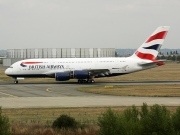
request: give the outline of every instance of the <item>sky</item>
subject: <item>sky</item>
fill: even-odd
[[[170,26],[170,30],[162,47],[163,48],[169,48],[173,49],[180,48],[180,1],[178,0],[106,0],[0,0],[0,49],[11,49],[34,48],[117,48],[130,48],[134,49],[139,47],[158,26]]]

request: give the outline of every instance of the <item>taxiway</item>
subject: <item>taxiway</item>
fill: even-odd
[[[139,106],[143,104],[145,101],[148,105],[159,104],[170,106],[180,106],[180,98],[178,97],[127,97],[117,96],[103,95],[81,92],[75,90],[79,87],[86,87],[100,85],[145,85],[149,84],[153,85],[164,84],[180,84],[180,81],[166,81],[152,82],[148,81],[150,82],[112,82],[114,83],[105,82],[90,84],[78,84],[74,82],[65,82],[61,83],[57,82],[41,83],[42,84],[34,83],[25,83],[15,84],[7,82],[4,82],[0,83],[0,106],[3,108],[36,108],[43,107],[41,108],[62,107],[92,107],[115,106],[128,106],[135,105]]]

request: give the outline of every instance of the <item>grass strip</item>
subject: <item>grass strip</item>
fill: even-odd
[[[87,107],[81,108],[77,107],[79,108],[38,108],[20,109],[2,109],[2,113],[8,116],[11,124],[16,123],[36,124],[40,124],[51,125],[54,120],[61,115],[64,114],[68,115],[74,118],[79,122],[83,124],[96,124],[97,122],[97,118],[109,108],[110,107]],[[129,107],[123,106],[121,107],[111,107],[112,110],[114,110],[118,112],[122,112]],[[177,107],[175,106],[170,106],[166,107],[172,112],[176,112],[175,111]],[[138,107],[139,109],[141,108],[139,107]]]
[[[162,84],[158,84],[154,85],[127,85],[109,86],[101,86],[87,87],[83,87],[76,89],[79,91],[93,93],[107,95],[124,96],[131,96],[148,97],[180,97],[180,85],[172,84],[160,85]]]

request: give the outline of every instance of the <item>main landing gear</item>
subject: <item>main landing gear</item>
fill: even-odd
[[[96,82],[92,79],[86,79],[88,80],[84,79],[78,79],[78,83],[91,83]]]

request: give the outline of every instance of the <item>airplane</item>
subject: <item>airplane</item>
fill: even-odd
[[[116,57],[94,58],[54,58],[32,59],[27,59],[19,61],[13,64],[5,70],[5,74],[10,77],[14,78],[14,83],[17,84],[19,79],[24,78],[33,78],[37,77],[42,78],[46,77],[55,78],[56,81],[66,81],[72,79],[77,79],[79,83],[86,83],[84,82],[90,83],[94,82],[94,78],[105,77],[109,77],[123,75],[156,67],[164,65],[164,60],[157,60],[156,58],[163,43],[166,35],[169,30],[170,26],[161,26],[156,29],[134,53],[132,56],[126,57]]]

